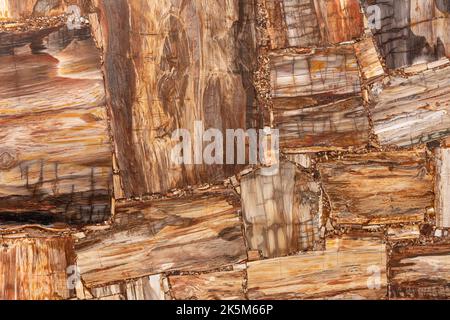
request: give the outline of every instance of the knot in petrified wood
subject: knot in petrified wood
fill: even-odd
[[[8,150],[0,150],[0,170],[7,170],[12,168],[16,166],[18,157],[16,153],[12,151]]]

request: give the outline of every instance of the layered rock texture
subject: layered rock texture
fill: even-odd
[[[450,193],[449,46],[450,2],[445,0],[141,0],[0,0],[0,171],[0,299],[160,300],[207,299],[450,299]],[[172,153],[178,142],[172,136],[185,131],[202,135],[213,127],[224,134],[226,144],[239,141],[239,136],[225,136],[228,129],[279,131],[279,150],[255,150],[280,155],[274,170],[251,162],[252,150],[245,152],[246,161],[237,161],[240,153],[234,148],[213,152],[215,157],[234,161],[210,163],[195,151],[207,149],[213,140],[196,142],[181,155],[191,163],[175,161]],[[250,150],[255,144],[250,136],[241,140]]]

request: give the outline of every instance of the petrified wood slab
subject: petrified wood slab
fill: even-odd
[[[358,225],[387,224],[406,222],[418,222],[423,221],[427,207],[433,207],[433,194],[432,177],[427,171],[426,166],[425,151],[419,151],[387,152],[360,154],[348,154],[337,160],[319,164],[319,168],[322,178],[323,186],[331,204],[331,216],[340,224]]]
[[[227,129],[246,128],[246,106],[253,110],[251,78],[252,63],[256,58],[252,51],[254,47],[252,33],[248,28],[252,18],[246,5],[240,6],[241,1],[203,0],[184,1],[166,0],[161,1],[147,0],[143,1],[125,0],[112,1],[98,0],[97,7],[99,25],[94,35],[103,37],[97,40],[104,48],[104,67],[109,104],[112,118],[112,129],[117,149],[118,164],[125,196],[129,197],[157,193],[164,193],[173,188],[219,180],[235,172],[235,166],[177,165],[171,161],[171,151],[177,142],[170,139],[175,129],[186,129],[194,133],[194,120],[203,121],[205,129],[216,128],[223,132]]]
[[[415,64],[409,67],[406,67],[401,70],[407,75],[415,75],[415,74],[423,72],[427,70],[431,70],[439,68],[442,68],[450,65],[450,60],[445,57],[438,60],[430,62],[424,62]]]
[[[397,68],[410,65],[422,61],[432,61],[446,55],[450,55],[450,37],[448,32],[450,24],[450,8],[448,0],[431,0],[427,1],[419,0],[364,0],[366,9],[369,5],[377,5],[380,9],[381,16],[379,18],[381,25],[380,29],[373,29],[378,44],[389,68]]]
[[[327,101],[336,96],[360,94],[361,90],[360,83],[359,69],[353,46],[345,46],[341,47],[316,50],[309,54],[276,54],[272,55],[270,64],[271,70],[271,81],[273,98],[304,97],[310,97]]]
[[[104,98],[105,94],[98,53],[87,29],[69,31],[63,27],[46,33],[25,34],[25,41],[20,41],[21,33],[14,34],[20,40],[11,47],[12,51],[0,56],[0,76],[3,80],[0,85],[0,123],[3,129],[0,135],[0,222],[4,223],[30,220],[47,224],[52,222],[91,223],[103,221],[110,217],[111,169],[111,151]]]
[[[117,204],[114,226],[109,230],[92,234],[76,245],[77,260],[83,279],[88,287],[106,284],[116,281],[142,277],[167,271],[209,271],[245,260],[246,252],[238,213],[239,207],[229,202],[237,200],[226,191],[218,191],[218,193],[196,195],[187,198],[140,202],[129,202]]]
[[[269,17],[268,26],[268,31],[271,42],[271,49],[277,49],[291,47],[307,47],[334,44],[354,39],[360,37],[363,31],[363,19],[358,0],[346,0],[342,1],[334,0],[263,0]]]
[[[312,106],[304,105],[311,101],[307,98],[280,98],[274,99],[274,126],[279,129],[280,141],[280,145],[283,150],[296,150],[296,152],[313,152],[329,150],[338,150],[347,149],[351,147],[365,147],[369,142],[369,134],[370,130],[368,113],[363,104],[362,98],[358,96],[340,100],[319,106]]]
[[[0,241],[1,246],[0,255],[0,300],[50,300],[69,299],[74,293],[69,289],[68,282],[67,268],[75,264],[75,258],[73,250],[73,243],[70,237],[28,238],[6,238],[2,237]]]
[[[319,235],[321,207],[321,192],[319,184],[309,175],[298,170],[294,164],[283,161],[277,175],[265,175],[259,169],[242,178],[241,183],[241,192],[244,220],[247,242],[251,250],[261,250],[263,257],[278,257],[314,248],[314,243],[320,239]]]
[[[369,119],[360,96],[361,91],[359,70],[353,46],[343,46],[343,47],[318,50],[309,54],[296,54],[272,55],[271,60],[271,78],[273,101],[273,112],[274,126],[280,130],[280,144],[283,149],[294,149],[298,152],[311,152],[365,146],[369,141]]]
[[[404,247],[395,247],[389,262],[390,269],[389,274],[390,288],[389,292],[390,298],[397,299],[450,299],[450,244],[436,244],[435,245]]]
[[[301,255],[253,262],[248,263],[248,295],[250,299],[382,299],[387,296],[386,266],[386,249],[379,237],[366,237],[358,235],[327,240],[327,250],[322,252],[310,252]]]
[[[387,237],[389,241],[396,241],[412,239],[419,239],[420,235],[420,230],[419,225],[403,225],[401,226],[392,226],[387,229]]]
[[[70,16],[71,25],[83,24],[87,21],[82,21],[81,16],[89,11],[92,0],[2,0],[0,3],[0,31],[6,29],[18,31],[32,30],[40,30],[44,29],[48,26],[58,22],[65,24]]]
[[[359,37],[362,35],[364,26],[359,0],[314,0],[314,4],[316,9],[319,24],[323,41],[328,44],[335,44],[351,40]]]
[[[64,12],[62,10],[65,3],[61,1],[41,0],[2,0],[0,3],[0,19],[14,19],[27,18],[33,15],[41,15],[39,16],[54,14],[59,14]]]
[[[436,171],[435,186],[434,190],[435,194],[435,205],[434,207],[436,215],[436,226],[439,228],[450,228],[450,149],[446,147],[444,148],[439,148],[435,150],[435,163]]]
[[[303,168],[308,169],[312,167],[315,162],[315,155],[317,154],[311,153],[288,153],[284,154],[287,160]]]
[[[450,116],[449,112],[450,86],[449,67],[428,70],[421,73],[407,78],[399,77],[392,78],[389,84],[379,94],[374,96],[374,105],[372,109],[372,117],[374,125],[374,131],[382,145],[409,146],[427,142],[445,137],[450,134]]]
[[[267,29],[270,39],[271,48],[274,49],[292,47],[307,47],[317,45],[321,42],[321,36],[315,8],[312,0],[263,0],[262,2],[265,6],[268,16],[268,25]]]
[[[367,38],[355,44],[355,49],[357,60],[361,70],[362,77],[366,82],[370,82],[375,80],[385,75],[385,72],[380,60],[376,47],[372,38]]]
[[[91,299],[102,300],[165,300],[165,294],[161,275],[152,275],[154,276],[145,277],[125,282],[123,282],[102,287],[92,288],[90,291],[92,295]]]
[[[244,287],[244,282],[245,272],[237,270],[238,271],[227,271],[196,275],[192,275],[170,276],[168,277],[172,295],[174,299],[179,300],[245,300]]]

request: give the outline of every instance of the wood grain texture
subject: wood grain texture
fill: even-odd
[[[101,25],[101,31],[94,34],[104,36],[98,42],[103,43],[107,94],[112,116],[112,130],[114,135],[121,178],[124,191],[126,197],[168,192],[171,188],[220,180],[236,171],[235,166],[177,165],[171,161],[171,150],[178,142],[171,139],[174,129],[187,129],[193,133],[195,120],[203,121],[205,129],[215,128],[225,132],[225,129],[245,128],[247,107],[253,110],[251,76],[254,45],[251,27],[252,19],[248,4],[235,0],[197,0],[186,2],[171,0],[156,1],[152,0],[140,1],[125,0],[111,1],[97,0],[98,19]]]
[[[292,47],[305,47],[317,45],[321,42],[321,35],[313,0],[265,0],[264,4],[268,14],[268,32],[270,39],[272,49]]]
[[[442,299],[446,300],[450,298],[450,245],[446,244],[436,244],[434,245],[403,247],[398,247],[394,248],[389,264],[390,265],[389,280],[391,284],[389,292],[391,299]]]
[[[118,203],[116,210],[115,223],[111,230],[96,233],[89,236],[76,245],[76,251],[79,265],[83,279],[88,287],[95,286],[128,279],[136,278],[168,271],[208,271],[239,262],[246,258],[246,252],[240,223],[237,211],[239,207],[228,202],[233,199],[228,192],[221,191],[217,194],[211,194],[199,195],[187,198],[162,200],[158,201]]]
[[[446,137],[450,134],[450,117],[449,113],[450,81],[449,73],[450,67],[427,70],[419,74],[405,78],[401,77],[393,77],[390,82],[379,94],[374,96],[372,112],[372,117],[374,125],[374,131],[382,145],[393,145],[403,147],[424,143]]]
[[[334,0],[264,0],[269,19],[268,33],[270,38],[272,49],[278,49],[292,47],[311,47],[329,45],[351,40],[360,37],[363,31],[363,17],[361,13],[359,2],[355,0],[346,0],[342,1]]]
[[[193,275],[169,276],[170,290],[173,297],[177,300],[245,300],[244,287],[244,283],[245,271],[224,271],[205,274]]]
[[[419,239],[420,235],[420,229],[419,225],[403,225],[401,226],[392,226],[387,229],[387,237],[389,241],[398,241],[412,239]]]
[[[450,82],[449,39],[450,0],[0,0],[0,143],[0,299],[156,300],[287,299],[450,299],[450,213],[448,209],[450,124],[448,114]],[[258,128],[264,124],[281,132],[280,170],[272,175],[258,167],[174,164],[171,158],[173,132],[178,129],[193,131],[195,121],[202,121],[206,129]],[[75,3],[91,21],[80,29],[68,31],[64,12]],[[365,30],[362,10],[374,4],[381,8],[381,29]],[[73,289],[69,284],[69,267],[79,267],[82,278]]]
[[[7,0],[0,2],[0,19],[16,19],[25,16],[32,16],[33,10],[36,0]]]
[[[0,256],[0,300],[53,300],[68,299],[73,295],[68,286],[66,268],[74,264],[73,242],[70,237],[65,238],[51,237],[49,238],[15,238],[11,239],[3,238],[0,241],[1,245]]]
[[[386,267],[386,249],[380,238],[359,236],[361,235],[327,240],[327,250],[323,252],[310,252],[301,255],[253,262],[248,263],[248,295],[250,299],[385,299],[387,294]]]
[[[427,171],[424,151],[405,151],[401,152],[387,152],[363,154],[359,155],[352,154],[344,155],[342,159],[319,164],[319,170],[321,174],[323,186],[331,204],[331,216],[338,224],[361,225],[384,224],[407,222],[419,222],[424,220],[424,215],[427,208],[433,206],[433,194],[432,177]]]
[[[353,46],[345,46],[341,47],[317,50],[310,54],[274,54],[271,58],[271,81],[273,98],[304,97],[318,96],[317,99],[324,99],[330,101],[331,97],[346,95],[353,95],[361,93],[359,70]]]
[[[0,3],[0,20],[3,19],[11,20],[32,18],[39,17],[45,17],[65,14],[69,6],[72,5],[77,5],[81,9],[87,8],[90,0],[2,0]]]
[[[352,97],[345,99],[340,99],[327,104],[317,106],[307,104],[313,102],[308,98],[282,98],[274,99],[274,126],[279,129],[280,141],[280,145],[282,149],[294,149],[298,152],[316,152],[328,150],[338,150],[353,147],[365,147],[369,142],[369,118],[361,97]]]
[[[376,47],[372,38],[367,38],[360,41],[355,44],[355,50],[358,63],[360,67],[363,80],[367,82],[371,82],[385,75],[385,72],[382,64]]]
[[[266,176],[262,171],[258,170],[242,178],[241,183],[241,193],[247,242],[251,250],[260,250],[265,258],[270,258],[283,256],[314,248],[315,242],[319,240],[319,235],[321,207],[321,192],[319,184],[310,176],[296,169],[294,164],[283,161],[277,175]]]
[[[448,32],[450,20],[450,8],[448,0],[431,0],[427,1],[417,0],[364,0],[365,8],[371,5],[376,5],[380,8],[381,14],[380,18],[381,26],[379,30],[373,28],[377,42],[389,68],[399,68],[423,61],[431,61],[450,55],[450,38]]]
[[[98,300],[129,300],[146,301],[165,300],[165,295],[163,287],[161,275],[152,275],[154,276],[145,277],[129,281],[102,287],[91,288],[92,295],[91,299]]]
[[[435,161],[436,173],[434,193],[435,193],[435,200],[436,226],[439,228],[450,228],[450,148],[439,148],[435,150]]]
[[[315,160],[315,154],[313,153],[303,153],[305,154],[297,153],[286,153],[285,156],[287,160],[303,168],[308,169],[312,167]]]
[[[361,36],[363,32],[363,16],[361,13],[361,8],[358,0],[314,0],[315,6],[318,13],[318,20],[324,42],[328,44],[335,44],[352,40]]]
[[[42,223],[63,222],[82,224],[99,222],[109,218],[110,214],[111,175],[112,159],[105,104],[105,94],[101,72],[99,54],[92,40],[88,29],[69,31],[65,27],[55,30],[50,30],[46,35],[36,34],[31,38],[25,35],[25,41],[12,46],[13,51],[0,56],[0,76],[3,80],[0,85],[0,124],[3,129],[0,135],[0,221],[14,223],[26,219],[30,219],[30,215]]]
[[[310,54],[274,54],[271,58],[271,77],[274,126],[280,130],[280,146],[285,149],[294,149],[298,152],[315,152],[366,146],[369,141],[369,118],[361,97],[361,84],[358,64],[353,46],[342,46],[337,48],[332,48],[314,51]]]

